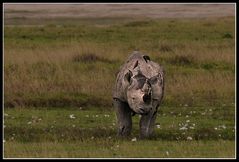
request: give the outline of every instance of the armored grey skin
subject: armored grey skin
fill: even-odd
[[[135,51],[121,67],[117,75],[116,82],[113,92],[113,103],[116,110],[116,113],[118,125],[118,136],[129,136],[132,128],[132,115],[137,114],[141,114],[140,125],[140,138],[149,137],[153,132],[158,108],[162,100],[164,92],[164,72],[162,67],[158,64],[150,60],[149,56],[144,55],[137,51]]]

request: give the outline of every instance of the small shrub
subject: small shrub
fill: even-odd
[[[4,66],[4,73],[7,75],[13,74],[18,72],[19,67],[18,64],[11,64]]]
[[[201,68],[202,66],[203,69],[210,70],[217,67],[217,64],[213,63],[205,63],[206,64],[202,64]]]
[[[56,73],[57,69],[56,65],[51,63],[40,61],[39,62],[32,64],[31,69],[28,69],[28,72],[35,74],[40,78],[42,79],[46,79],[50,76],[52,76]]]
[[[229,33],[224,33],[222,37],[222,38],[226,39],[230,39],[234,37]]]
[[[169,60],[169,63],[176,65],[183,65],[181,66],[187,65],[185,66],[189,65],[192,65],[193,61],[193,58],[190,56],[178,56],[178,55],[174,57]]]
[[[161,45],[160,47],[160,51],[163,52],[168,52],[173,51],[172,47],[171,47],[168,45]]]
[[[134,22],[130,22],[124,25],[127,27],[135,27],[148,25],[151,23],[148,21],[132,21]]]
[[[81,62],[90,63],[99,61],[102,62],[108,63],[112,63],[114,62],[105,58],[100,57],[92,53],[87,53],[82,55],[77,54],[73,56],[72,61],[75,62]]]

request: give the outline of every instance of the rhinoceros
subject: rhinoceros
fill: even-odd
[[[120,68],[116,78],[116,82],[113,91],[113,104],[115,108],[117,120],[118,128],[118,136],[126,136],[130,135],[132,128],[132,117],[136,114],[141,115],[140,122],[140,138],[150,137],[153,132],[158,109],[162,100],[164,93],[164,72],[163,67],[156,63],[150,60],[150,57],[141,53],[137,51],[134,51]]]

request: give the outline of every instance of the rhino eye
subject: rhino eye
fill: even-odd
[[[157,80],[157,76],[153,76],[155,77],[150,78],[149,83],[151,84],[155,84],[156,83],[158,79]]]
[[[131,84],[132,83],[131,79],[132,80],[131,78],[133,74],[132,73],[130,70],[125,74],[124,78],[125,76],[125,80]]]

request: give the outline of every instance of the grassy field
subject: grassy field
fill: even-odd
[[[116,119],[113,111],[86,110],[78,108],[59,109],[47,108],[23,108],[7,109],[5,112],[5,133],[4,152],[6,157],[50,157],[65,158],[69,157],[82,158],[126,158],[124,157],[133,158],[165,158],[188,158],[192,157],[197,158],[225,158],[234,157],[235,152],[234,131],[233,123],[230,120],[216,119],[210,117],[217,112],[214,109],[204,115],[195,109],[189,108],[195,110],[195,114],[186,113],[176,114],[166,111],[160,114],[156,123],[155,134],[151,139],[143,140],[138,140],[138,126],[139,116],[133,117],[133,125],[134,129],[131,136],[125,139],[118,139],[116,135]],[[132,140],[136,138],[136,141]]]
[[[125,19],[121,18],[116,21],[112,18],[94,19],[56,19],[52,20],[44,19],[41,23],[25,20],[25,25],[5,24],[4,33],[4,157],[8,158],[21,157],[55,157],[94,158],[98,157],[123,158],[129,157],[166,158],[235,158],[235,32],[234,17],[224,17],[222,18],[186,19]],[[164,68],[166,73],[165,90],[165,96],[157,118],[154,137],[147,140],[138,140],[138,128],[139,116],[133,117],[133,133],[128,139],[118,139],[116,135],[116,120],[112,103],[112,90],[115,80],[115,74],[120,66],[134,50],[139,50],[149,55],[151,59],[161,64]]]

